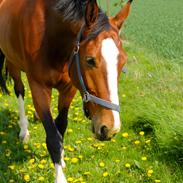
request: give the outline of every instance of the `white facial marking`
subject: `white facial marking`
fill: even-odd
[[[111,102],[115,104],[119,105],[118,91],[117,84],[117,73],[118,75],[117,68],[119,51],[112,38],[107,38],[102,41],[102,55],[106,63],[107,73],[107,81],[109,89],[110,97]],[[113,130],[118,131],[120,130],[120,119],[119,112],[113,110],[114,121],[114,125]]]
[[[23,98],[20,94],[18,98],[19,110],[19,115],[20,121],[19,123],[20,127],[21,131],[20,129],[20,135],[19,133],[20,139],[21,137],[23,141],[26,142],[28,141],[29,137],[28,125],[28,121],[25,114],[24,103],[24,102]]]
[[[55,183],[67,183],[67,181],[63,172],[61,165],[57,164],[55,164],[56,176],[56,178]]]

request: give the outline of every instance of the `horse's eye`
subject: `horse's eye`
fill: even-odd
[[[86,61],[89,66],[93,66],[92,67],[96,65],[96,62],[94,57],[86,57]]]

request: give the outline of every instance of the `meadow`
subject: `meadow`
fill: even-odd
[[[134,0],[131,13],[121,33],[124,43],[125,50],[128,55],[127,67],[129,71],[125,74],[121,74],[119,85],[119,93],[121,109],[122,128],[120,133],[108,142],[101,142],[93,138],[90,126],[90,122],[83,116],[81,98],[78,92],[70,108],[69,117],[69,125],[65,137],[65,153],[66,169],[64,169],[68,182],[89,183],[139,183],[143,182],[154,183],[179,183],[183,182],[183,107],[182,103],[183,99],[183,38],[183,13],[181,9],[183,5],[183,1],[179,0],[174,1],[168,0]],[[54,169],[47,151],[45,141],[45,135],[43,127],[40,121],[36,121],[33,116],[34,108],[32,104],[31,95],[25,76],[23,76],[26,87],[26,94],[25,98],[26,112],[30,124],[29,126],[31,138],[28,144],[22,144],[19,140],[18,135],[19,131],[18,122],[18,107],[12,84],[8,86],[11,91],[11,96],[5,96],[0,93],[0,183],[7,183],[11,182],[20,183],[28,182],[32,183],[36,183],[40,182],[47,183],[54,181]],[[54,89],[52,97],[52,109],[54,117],[56,117],[57,111],[57,94]],[[119,1],[110,1],[111,4],[110,9],[112,15],[120,9]],[[100,4],[105,6],[104,1],[100,0]]]

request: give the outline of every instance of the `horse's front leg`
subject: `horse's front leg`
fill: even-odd
[[[44,85],[42,85],[29,79],[29,82],[32,94],[34,105],[37,112],[43,124],[46,134],[46,140],[47,148],[49,152],[53,162],[55,166],[56,174],[56,179],[55,183],[65,183],[67,182],[62,169],[61,164],[61,154],[63,146],[62,145],[62,136],[60,132],[58,131],[54,121],[53,122],[52,116],[50,110],[51,90]]]
[[[57,128],[62,136],[62,143],[63,145],[64,135],[64,134],[66,130],[68,122],[68,113],[69,107],[72,101],[72,100],[76,93],[76,88],[70,83],[72,82],[67,82],[69,83],[62,83],[60,87],[58,88],[59,92],[58,108],[59,114],[55,120]],[[65,168],[64,155],[64,149],[62,149],[61,158],[61,164],[63,168]]]

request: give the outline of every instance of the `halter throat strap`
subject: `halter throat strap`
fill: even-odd
[[[76,42],[76,46],[71,57],[71,61],[69,65],[69,71],[71,65],[74,61],[75,59],[77,70],[78,76],[80,84],[84,94],[83,98],[83,102],[88,103],[88,102],[92,102],[99,105],[104,107],[115,111],[120,112],[120,106],[118,105],[97,97],[93,95],[88,92],[83,79],[81,71],[80,60],[79,49],[80,51],[80,43],[84,29],[84,26],[82,26],[77,36]]]

